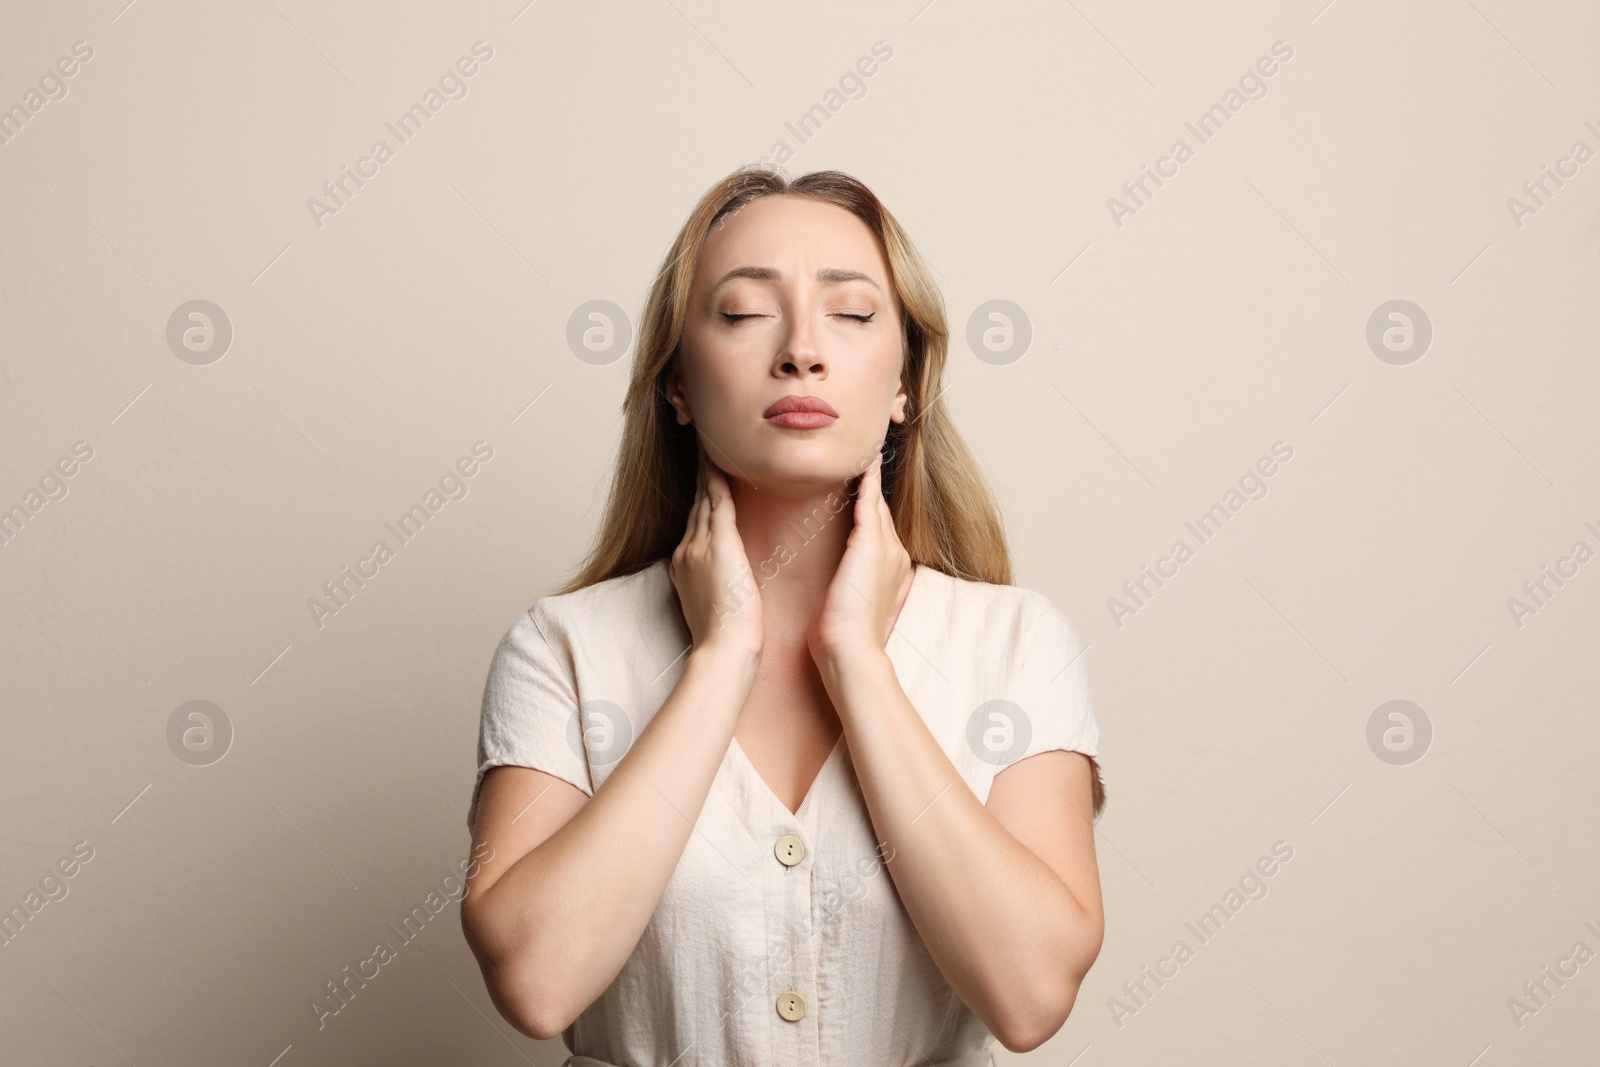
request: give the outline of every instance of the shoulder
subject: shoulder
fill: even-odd
[[[535,658],[552,657],[569,672],[598,671],[596,677],[612,673],[623,661],[636,656],[655,662],[662,650],[674,645],[683,626],[676,592],[667,573],[666,560],[657,560],[631,573],[614,577],[567,593],[541,596],[509,625],[500,642],[501,652]],[[681,643],[665,659],[675,655]]]
[[[666,573],[666,560],[657,560],[631,573],[614,577],[567,593],[546,595],[538,598],[528,610],[513,623],[511,631],[539,630],[552,639],[558,636],[573,638],[595,632],[604,632],[621,622],[632,626],[646,605],[660,606],[663,590],[676,597]]]
[[[928,568],[915,615],[905,634],[909,646],[893,645],[905,690],[980,803],[986,802],[998,771],[1027,756],[1053,749],[1068,749],[1095,756],[1099,733],[1091,703],[1083,646],[1074,627],[1047,594],[1032,588],[970,580]]]
[[[997,584],[963,578],[928,568],[930,594],[925,604],[927,611],[948,633],[976,635],[980,640],[1017,647],[1032,637],[1077,643],[1077,633],[1069,619],[1045,593],[1021,586]]]

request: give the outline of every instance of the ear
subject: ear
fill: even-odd
[[[678,365],[675,360],[663,383],[664,394],[677,413],[676,421],[680,425],[686,425],[692,422],[692,415],[687,398],[682,389]]]
[[[899,389],[895,395],[890,417],[892,422],[903,423],[906,417],[905,412],[906,406],[909,400],[909,395],[902,377]]]

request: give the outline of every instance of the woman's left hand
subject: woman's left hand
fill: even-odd
[[[853,525],[843,556],[825,594],[821,608],[806,637],[814,660],[884,650],[898,601],[914,568],[909,554],[900,541],[889,508],[881,493],[881,451],[861,476],[853,511]]]

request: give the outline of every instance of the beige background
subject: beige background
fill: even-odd
[[[596,367],[568,349],[567,318],[587,300],[612,300],[634,317],[664,248],[706,186],[787,140],[792,173],[838,166],[874,186],[937,268],[955,336],[947,401],[1002,498],[1021,584],[1047,593],[1087,638],[1110,798],[1098,837],[1108,916],[1106,944],[1063,1031],[1020,1063],[1571,1065],[1595,1058],[1600,962],[1590,962],[1519,1028],[1506,1001],[1581,940],[1600,952],[1600,868],[1595,839],[1600,562],[1590,562],[1519,628],[1506,601],[1580,540],[1600,550],[1594,295],[1600,269],[1600,161],[1590,161],[1519,228],[1506,201],[1600,126],[1600,10],[1579,2],[1111,4],[753,6],[733,3],[350,5],[112,1],[8,4],[0,18],[0,102],[9,108],[81,39],[95,54],[0,152],[0,506],[15,505],[81,439],[95,454],[0,552],[4,676],[0,733],[0,904],[18,903],[78,840],[95,853],[0,955],[0,1045],[8,1062],[43,1064],[559,1064],[560,1042],[529,1042],[496,1015],[450,906],[320,1032],[308,1003],[462,860],[483,678],[499,632],[568,573],[592,535],[606,491],[628,358]],[[321,629],[305,604],[481,439],[495,457]],[[320,229],[306,205],[479,40],[494,57]],[[1268,887],[1119,1027],[1107,1002],[1158,958],[1278,840],[1295,849]],[[1280,439],[1294,456],[1137,614],[1116,624],[1106,603],[1159,556]],[[190,767],[167,747],[168,717],[193,698],[220,705],[236,731],[225,759]],[[1373,310],[1395,298],[1421,306],[1435,335],[1423,358],[1402,367],[1378,360],[1364,336]],[[166,344],[168,316],[192,298],[219,304],[235,333],[222,359],[191,366]],[[1424,759],[1396,767],[1368,748],[1367,721],[1389,699],[1415,701],[1435,732]],[[965,345],[967,320],[993,298],[1021,306],[1034,335],[1022,359],[996,366]],[[1280,39],[1294,54],[1208,144],[1184,130]],[[806,144],[787,128],[881,40],[894,53]],[[1106,202],[1182,136],[1196,154],[1120,228]]]

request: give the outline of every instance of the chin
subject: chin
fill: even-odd
[[[835,490],[842,493],[850,480],[862,471],[836,447],[813,447],[803,448],[777,448],[769,451],[748,465],[740,461],[740,467],[763,488],[780,487],[810,492]],[[870,458],[870,451],[864,454]]]

